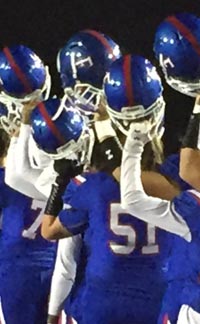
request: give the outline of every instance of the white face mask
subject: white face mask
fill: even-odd
[[[151,118],[152,122],[152,124],[156,124],[158,129],[162,134],[160,137],[162,137],[164,130],[163,125],[164,116],[165,110],[165,102],[162,96],[160,96],[149,108],[145,110],[143,106],[126,107],[122,108],[122,112],[117,112],[112,109],[107,105],[107,109],[108,113],[110,116],[110,118],[115,126],[126,136],[128,135],[129,127],[132,122],[139,122],[139,119]]]

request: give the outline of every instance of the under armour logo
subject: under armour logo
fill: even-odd
[[[113,155],[111,151],[111,149],[109,149],[105,151],[106,156],[107,154],[107,159],[109,160],[113,159],[114,156]]]

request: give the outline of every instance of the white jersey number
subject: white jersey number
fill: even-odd
[[[37,233],[36,233],[42,222],[42,220],[44,212],[44,207],[45,205],[43,201],[33,200],[32,202],[31,209],[37,212],[38,214],[38,215],[32,225],[27,229],[23,230],[22,235],[24,238],[35,239]]]
[[[117,254],[127,255],[131,253],[135,250],[136,246],[137,234],[135,230],[132,225],[125,225],[120,223],[120,215],[124,214],[126,213],[119,203],[112,203],[110,207],[110,228],[114,234],[125,237],[127,242],[124,246],[116,242],[112,241],[109,242],[109,245],[112,251]],[[159,253],[159,247],[156,243],[156,228],[150,224],[143,223],[147,226],[146,232],[147,236],[146,242],[148,243],[146,245],[142,247],[141,252],[143,254],[155,254]]]

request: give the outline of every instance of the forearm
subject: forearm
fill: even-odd
[[[191,187],[195,188],[196,190],[200,191],[200,150],[196,149],[188,148],[182,148],[180,154],[180,177],[185,181],[191,185]]]
[[[147,196],[144,191],[143,186],[141,180],[141,166],[140,164],[143,148],[140,144],[130,140],[131,141],[127,140],[124,148],[122,157],[121,178],[121,199],[122,207],[127,210],[127,212],[140,219],[151,224],[160,228],[184,237],[187,237],[189,230],[185,222],[182,218],[177,215],[171,213],[170,207],[170,202],[163,200],[159,198]]]
[[[61,223],[58,218],[53,215],[48,214],[44,214],[42,222],[41,230],[41,234],[43,237],[44,238],[48,240],[56,240],[69,237],[73,235],[61,224]]]
[[[195,189],[200,190],[200,174],[199,170],[200,160],[200,96],[197,96],[193,110],[192,114],[189,121],[186,132],[182,141],[182,147],[180,157],[180,177],[188,183]]]
[[[31,131],[30,125],[21,124],[17,148],[18,156],[18,173],[19,175],[23,175],[26,179],[28,181],[32,183],[35,183],[42,171],[43,170],[37,169],[33,169],[31,166],[29,156],[29,146]]]
[[[24,176],[18,174],[18,138],[14,137],[11,140],[10,145],[8,151],[6,163],[6,167],[5,180],[8,185],[14,189],[32,198],[34,198],[40,200],[44,200],[45,198],[35,187],[32,183],[28,182]]]
[[[62,310],[65,299],[69,296],[71,289],[75,279],[77,267],[77,263],[79,259],[80,252],[81,246],[82,241],[80,236],[74,236],[76,237],[64,239],[59,241],[56,262],[52,279],[51,285],[51,289],[49,305],[48,314],[51,315],[58,316]]]

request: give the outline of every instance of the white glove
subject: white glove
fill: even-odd
[[[152,140],[152,139],[156,134],[156,130],[155,132],[156,127],[155,124],[152,128],[152,125],[150,121],[143,121],[145,122],[137,123],[131,123],[130,126],[128,133],[128,137],[127,139],[131,141],[137,142],[144,145]]]

